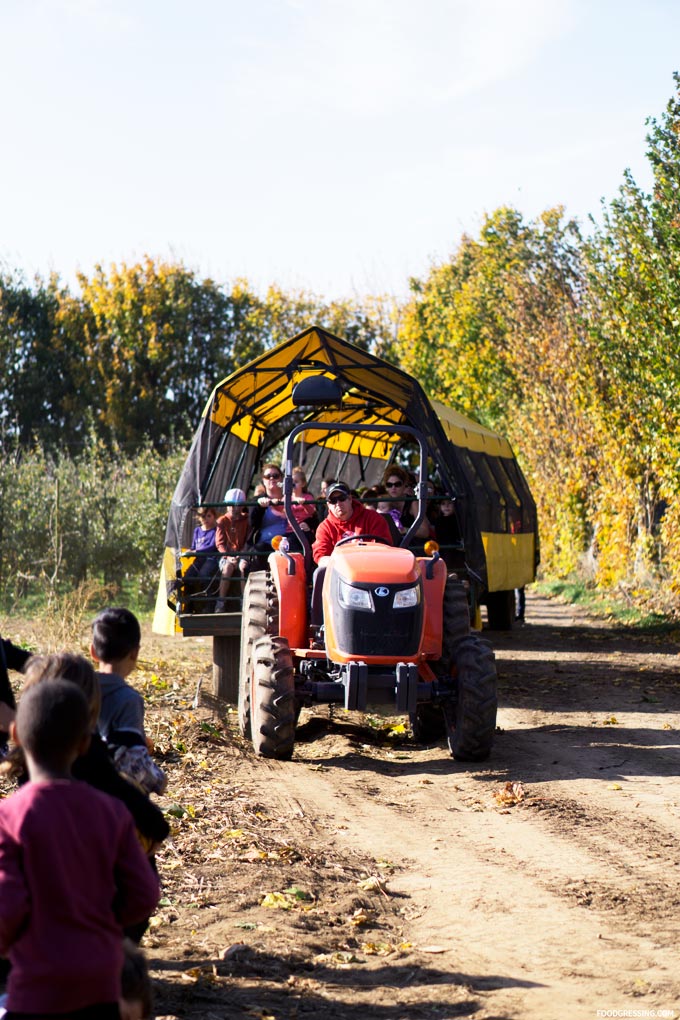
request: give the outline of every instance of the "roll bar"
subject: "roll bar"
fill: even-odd
[[[284,480],[283,484],[284,498],[284,510],[288,521],[301,543],[304,553],[307,576],[311,576],[313,565],[311,546],[307,537],[292,513],[292,499],[294,488],[292,473],[293,469],[293,445],[297,436],[306,431],[348,432],[357,434],[376,433],[385,433],[409,436],[417,441],[420,459],[415,497],[418,502],[418,513],[413,523],[400,542],[400,546],[406,547],[426,516],[427,490],[427,446],[424,434],[414,427],[405,425],[355,424],[344,424],[329,422],[306,421],[296,426],[287,437],[284,449]]]

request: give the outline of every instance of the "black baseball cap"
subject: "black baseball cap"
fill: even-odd
[[[342,482],[334,482],[328,489],[326,493],[326,498],[329,499],[335,493],[340,493],[346,497],[352,496],[350,490],[346,483]]]

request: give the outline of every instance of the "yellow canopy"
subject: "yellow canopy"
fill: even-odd
[[[331,420],[340,423],[386,424],[385,437],[363,437],[346,433],[309,432],[304,435],[305,442],[364,456],[388,460],[392,446],[390,425],[403,424],[413,419],[413,410],[423,412],[425,403],[420,386],[414,379],[399,369],[317,327],[312,327],[296,337],[267,352],[218,383],[208,401],[204,413],[214,425],[225,428],[244,442],[257,446],[266,431],[295,410],[292,395],[295,384],[310,375],[325,375],[340,381],[344,391],[342,407],[313,415],[317,421]],[[455,445],[512,458],[511,448],[505,439],[438,401],[429,400],[449,440]]]

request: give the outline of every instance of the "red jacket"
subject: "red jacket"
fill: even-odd
[[[351,535],[372,534],[383,538],[391,545],[393,544],[389,527],[384,516],[371,508],[365,506],[357,500],[353,499],[353,513],[349,520],[341,521],[334,517],[331,510],[318,527],[315,540],[312,547],[313,558],[317,564],[321,557],[330,555],[334,547],[341,539]]]

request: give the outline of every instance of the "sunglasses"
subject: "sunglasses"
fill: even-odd
[[[328,502],[332,504],[336,504],[340,503],[345,502],[351,497],[342,495],[337,495],[329,498]]]
[[[279,474],[270,474],[272,473],[263,475],[264,480],[280,480],[282,476]]]
[[[389,481],[384,484],[386,484],[386,488],[394,488],[403,487],[404,483],[401,481],[393,481],[391,482]]]

